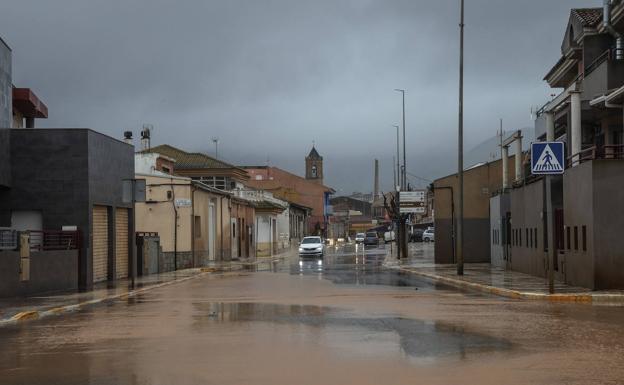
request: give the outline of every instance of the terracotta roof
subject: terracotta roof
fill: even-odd
[[[141,151],[144,153],[158,153],[166,156],[175,159],[175,168],[180,170],[187,169],[238,169],[238,167],[211,157],[202,153],[189,153],[169,145],[160,145],[147,150]]]
[[[307,158],[316,159],[322,160],[322,158],[315,148],[314,145]]]
[[[603,8],[579,8],[577,9],[572,9],[572,14],[579,19],[579,20],[584,26],[593,27],[597,26],[602,20],[603,16]]]

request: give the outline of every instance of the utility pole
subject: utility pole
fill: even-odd
[[[459,108],[458,131],[458,166],[459,188],[459,215],[457,239],[457,275],[462,276],[464,273],[463,236],[464,230],[464,194],[463,171],[463,121],[464,65],[464,0],[460,0],[460,52],[459,75]]]

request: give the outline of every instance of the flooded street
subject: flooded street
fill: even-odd
[[[94,307],[75,313],[0,329],[0,376],[2,384],[397,384],[621,384],[624,378],[624,308],[520,301],[464,292],[381,267],[386,252],[383,248],[364,251],[346,247],[331,251],[323,259],[300,259],[294,255],[282,262],[261,264],[249,270],[218,275],[207,275],[178,284],[149,291],[132,298]]]

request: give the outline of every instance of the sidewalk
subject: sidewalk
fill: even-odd
[[[187,269],[136,278],[134,289],[129,279],[120,280],[113,283],[105,283],[97,284],[92,291],[78,292],[74,291],[27,297],[0,299],[0,327],[28,320],[44,318],[49,316],[77,311],[85,307],[122,298],[131,297],[146,291],[169,285],[186,281],[209,273],[241,270],[243,266],[235,262],[213,263],[208,267]]]
[[[471,264],[464,264],[464,276],[456,276],[456,265],[442,265],[433,263],[433,248],[427,245],[410,247],[410,257],[404,261],[398,261],[394,255],[388,255],[384,263],[385,267],[406,272],[462,289],[467,289],[514,299],[539,300],[555,302],[599,303],[624,305],[624,291],[594,291],[584,288],[571,286],[555,281],[555,294],[549,294],[547,280],[539,277],[494,267],[487,263]]]

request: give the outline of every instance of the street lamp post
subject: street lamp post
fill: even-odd
[[[464,192],[463,169],[463,121],[464,65],[464,0],[460,0],[460,52],[459,75],[459,106],[458,129],[458,161],[459,195],[459,215],[457,237],[457,275],[464,275],[464,269],[463,241],[464,225]]]
[[[402,96],[402,117],[403,139],[403,172],[401,180],[401,189],[404,190],[406,189],[406,173],[405,175],[406,169],[406,146],[405,135],[406,131],[405,122],[405,89],[394,89],[398,92],[401,92]]]
[[[397,147],[396,154],[396,182],[395,187],[396,189],[396,185],[402,185],[401,179],[400,172],[401,169],[399,164],[400,160],[400,147],[399,130],[399,126],[397,125],[393,125],[393,127],[395,127],[397,131],[397,135],[396,146]]]

